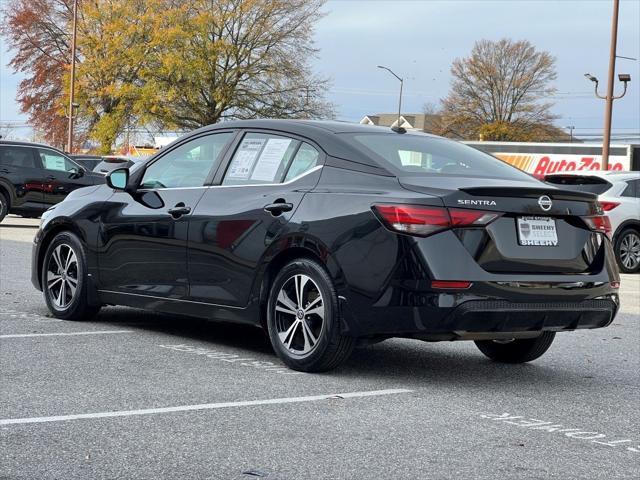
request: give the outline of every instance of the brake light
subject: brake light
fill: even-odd
[[[467,281],[451,281],[433,280],[431,283],[431,287],[434,289],[457,289],[455,290],[463,289],[467,289],[471,286],[471,282]]]
[[[596,216],[582,217],[585,222],[591,230],[606,234],[607,236],[611,237],[612,228],[609,217],[606,215],[598,215]]]
[[[599,201],[600,205],[603,211],[607,212],[612,210],[621,204],[619,203],[621,202],[603,201]]]
[[[489,212],[477,210],[451,209],[440,207],[409,205],[374,205],[374,209],[387,227],[395,231],[413,235],[426,236],[446,229],[486,225],[500,216],[500,213]]]

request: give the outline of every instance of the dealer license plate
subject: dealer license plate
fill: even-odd
[[[519,244],[523,246],[558,246],[558,240],[555,219],[547,217],[527,216],[529,217],[517,217],[517,228]]]

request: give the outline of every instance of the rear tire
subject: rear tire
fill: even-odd
[[[321,265],[311,259],[297,259],[285,265],[276,276],[271,287],[267,308],[267,326],[270,339],[277,356],[291,369],[307,372],[320,372],[334,369],[346,360],[352,352],[356,342],[355,338],[342,334],[340,330],[341,320],[337,294],[330,276]]]
[[[632,228],[627,228],[620,233],[617,237],[614,246],[614,250],[616,258],[620,271],[626,273],[635,273],[640,271],[640,232]]]
[[[9,208],[9,204],[7,199],[3,193],[0,193],[0,221],[1,223],[8,213]]]
[[[83,245],[78,237],[70,232],[61,232],[52,240],[47,249],[43,259],[41,283],[47,307],[55,317],[66,320],[91,320],[100,311],[100,306],[90,305],[88,301],[88,282],[86,256]]]
[[[474,341],[481,352],[494,361],[504,363],[525,363],[536,359],[542,356],[550,347],[555,337],[555,332],[543,332],[539,337],[528,339],[517,339],[507,343],[504,343],[492,340]]]

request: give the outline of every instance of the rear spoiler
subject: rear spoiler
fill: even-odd
[[[596,201],[598,197],[595,193],[581,192],[566,190],[562,190],[554,188],[536,187],[511,187],[489,186],[487,187],[479,187],[459,188],[459,190],[474,196],[514,197],[535,198],[539,197],[543,195],[547,195],[553,199],[573,201]]]

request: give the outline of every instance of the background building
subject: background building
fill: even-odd
[[[433,133],[433,128],[438,119],[438,115],[434,115],[421,113],[410,113],[408,114],[402,114],[400,118],[400,126],[408,130],[420,131],[429,133]],[[382,126],[391,127],[398,126],[398,113],[378,113],[380,114],[368,115],[360,120],[359,124]]]

